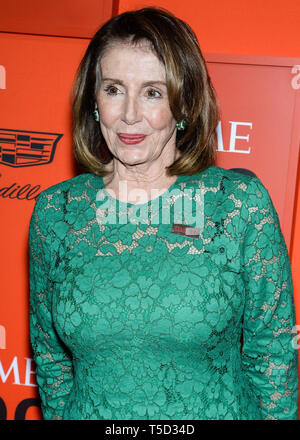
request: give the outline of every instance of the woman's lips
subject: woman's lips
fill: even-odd
[[[127,134],[119,133],[118,136],[121,141],[125,144],[129,145],[141,143],[145,138],[147,136],[143,134]]]

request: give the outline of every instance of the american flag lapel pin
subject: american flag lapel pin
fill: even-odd
[[[193,238],[199,238],[200,232],[200,228],[198,228],[182,224],[173,224],[172,227],[171,233],[182,235]]]

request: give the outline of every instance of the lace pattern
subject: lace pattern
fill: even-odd
[[[268,192],[259,179],[213,166],[198,175],[179,177],[176,187],[182,191],[187,187],[201,189],[204,195],[204,224],[197,239],[171,233],[171,224],[132,223],[112,225],[99,223],[96,195],[103,186],[102,179],[91,174],[83,174],[56,185],[42,192],[37,201],[31,219],[29,234],[30,260],[30,308],[31,338],[44,419],[154,419],[158,420],[235,419],[297,419],[297,395],[298,391],[297,352],[292,345],[292,329],[295,324],[292,278],[287,249],[281,232],[279,220]]]

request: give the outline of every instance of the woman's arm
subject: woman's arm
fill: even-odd
[[[51,250],[52,238],[51,233],[47,227],[53,208],[49,210],[47,196],[41,194],[36,202],[30,223],[29,234],[30,276],[30,334],[36,368],[36,374],[41,400],[41,405],[44,419],[62,419],[65,404],[73,382],[72,360],[68,352],[56,333],[53,323],[51,309],[52,284],[49,278],[50,265],[56,254]]]
[[[247,202],[247,226],[244,237],[243,248],[243,273],[246,291],[245,306],[243,322],[243,337],[242,358],[243,370],[256,401],[260,408],[262,419],[292,420],[297,419],[298,389],[298,354],[292,343],[295,320],[295,315],[291,269],[287,248],[281,231],[279,219],[268,192],[258,178],[253,178],[248,188],[249,194]]]

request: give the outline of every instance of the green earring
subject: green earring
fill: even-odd
[[[99,122],[100,118],[99,113],[97,107],[96,107],[93,113],[93,116],[96,122]]]
[[[185,130],[188,124],[185,118],[182,120],[177,122],[176,125],[177,129],[180,131],[181,131]]]

